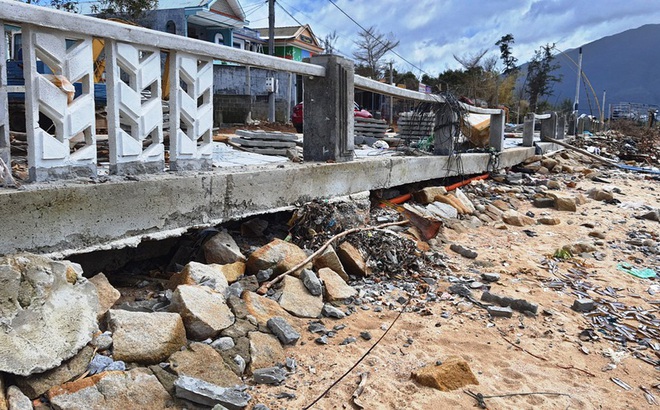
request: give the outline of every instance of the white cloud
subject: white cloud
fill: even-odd
[[[489,49],[494,56],[499,53],[494,43],[503,35],[510,33],[515,37],[514,54],[521,63],[529,60],[538,47],[547,43],[556,43],[560,49],[567,50],[604,37],[646,24],[660,22],[660,8],[646,0],[629,0],[624,4],[617,0],[512,0],[418,0],[410,3],[397,0],[362,1],[358,0],[332,0],[363,27],[375,26],[380,33],[392,33],[401,43],[396,50],[408,63],[393,55],[386,56],[386,60],[394,60],[398,71],[420,72],[411,65],[418,66],[431,75],[436,75],[446,69],[459,67],[453,56]],[[351,58],[355,41],[360,28],[327,0],[276,0],[302,24],[309,24],[320,38],[336,29],[339,37],[336,46],[340,52]],[[267,6],[251,14],[250,19],[255,27],[267,25]],[[276,7],[276,24],[280,26],[298,24],[280,9]],[[244,7],[255,2],[243,0]]]

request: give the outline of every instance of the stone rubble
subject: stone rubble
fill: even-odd
[[[317,238],[291,236],[286,241],[266,235],[265,229],[245,229],[266,244],[245,250],[244,238],[238,241],[225,229],[203,242],[205,263],[190,261],[162,282],[165,290],[151,294],[152,300],[125,301],[103,273],[86,280],[76,265],[35,258],[31,263],[60,275],[58,284],[70,294],[77,286],[83,293],[73,302],[90,301],[83,314],[93,319],[94,326],[85,326],[67,352],[58,354],[47,372],[12,378],[18,386],[0,387],[0,400],[5,392],[18,404],[24,399],[46,397],[54,408],[70,408],[82,403],[101,408],[197,408],[190,403],[221,409],[268,408],[251,402],[250,387],[242,383],[282,385],[297,367],[286,354],[302,344],[366,346],[379,336],[377,328],[347,332],[342,321],[359,310],[379,312],[404,308],[424,316],[431,314],[427,304],[440,301],[456,309],[445,311],[438,317],[450,321],[455,315],[482,320],[489,325],[512,318],[515,311],[534,316],[540,309],[531,296],[529,300],[495,295],[489,290],[504,282],[493,266],[483,265],[478,253],[453,241],[443,233],[425,242],[395,226],[388,232],[356,233],[348,240],[329,246],[301,269],[286,277],[263,296],[256,293],[259,284],[298,265],[313,251],[302,244],[315,244],[338,228],[336,213],[329,212],[314,225]],[[447,230],[461,232],[486,224],[533,236],[535,225],[573,224],[568,217],[588,201],[598,201],[609,207],[616,202],[622,191],[608,188],[590,190],[586,195],[569,193],[566,188],[592,173],[562,175],[558,172],[582,172],[565,165],[562,159],[541,157],[521,167],[537,174],[515,171],[493,175],[493,182],[476,181],[450,193],[443,187],[426,187],[412,194],[414,199],[425,206],[423,215],[441,219]],[[448,391],[478,382],[464,359],[450,358],[427,365],[413,373],[413,378],[422,385]],[[568,254],[599,258],[609,237],[592,225],[587,239],[563,246]],[[658,254],[658,239],[646,232],[631,232],[628,240],[612,246],[625,246],[650,254]],[[11,279],[1,293],[17,292],[23,274],[12,267],[28,263],[32,256],[22,256],[14,263],[0,263],[0,279]],[[452,271],[448,249],[470,259],[471,267],[467,272]],[[4,325],[16,315],[17,305],[0,301],[0,325]],[[594,311],[597,301],[578,298],[572,308],[579,313]],[[380,222],[397,220],[398,216],[392,209],[375,209],[374,216]],[[44,366],[41,358],[27,367],[33,373]],[[651,221],[658,211],[635,213]],[[529,212],[519,211],[524,200],[535,207]],[[403,349],[414,344],[412,337],[402,337]],[[109,388],[119,392],[114,398],[102,395]],[[21,374],[15,367],[0,368],[2,372]],[[138,392],[142,396],[136,403],[127,400]],[[286,399],[291,392],[283,392],[279,398]],[[0,367],[4,349],[0,343]],[[315,218],[297,215],[308,222]],[[41,277],[31,280],[42,286]],[[480,301],[472,295],[482,291]],[[97,332],[96,319],[103,332]],[[313,319],[305,324],[300,318]],[[65,306],[68,315],[73,307]]]

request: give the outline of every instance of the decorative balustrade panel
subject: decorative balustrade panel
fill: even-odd
[[[106,80],[108,100],[107,106],[110,155],[110,169],[112,173],[125,174],[145,172],[158,172],[164,170],[163,117],[161,92],[161,69],[160,50],[151,47],[108,40],[105,45],[106,57]]]
[[[37,181],[74,175],[96,175],[97,156],[95,130],[95,109],[93,95],[93,77],[92,38],[84,35],[26,25],[22,27],[23,40],[24,75],[25,81],[26,127],[28,142],[28,159],[31,179]],[[42,74],[37,71],[37,59],[42,61],[54,74]],[[79,93],[75,92],[74,83],[80,83]]]
[[[213,115],[212,97],[213,81],[213,66],[212,59],[208,59],[182,52],[173,52],[170,59],[170,169],[177,170],[210,169],[212,165],[212,137]]]
[[[9,125],[8,110],[7,87],[6,63],[7,59],[4,42],[0,46],[0,158],[10,167]],[[4,34],[4,23],[0,20],[0,27],[3,34]]]

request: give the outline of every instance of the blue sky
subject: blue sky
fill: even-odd
[[[528,61],[539,46],[548,43],[556,43],[558,48],[567,50],[606,36],[651,23],[660,23],[660,3],[650,0],[521,0],[381,0],[375,1],[353,0],[332,0],[342,9],[364,27],[375,26],[380,33],[392,33],[401,43],[396,50],[407,62],[394,55],[385,56],[385,60],[393,60],[398,71],[411,71],[419,76],[421,71],[434,76],[448,68],[458,68],[459,64],[454,60],[453,55],[461,56],[488,49],[492,55],[499,55],[495,42],[502,36],[510,32],[515,37],[514,54],[521,63]],[[339,37],[336,46],[341,53],[350,57],[354,49],[354,41],[360,28],[339,11],[329,0],[276,0],[276,26],[298,25],[286,12],[303,24],[309,24],[320,39],[335,29]],[[266,0],[240,0],[252,27],[266,27],[268,23],[268,9]]]

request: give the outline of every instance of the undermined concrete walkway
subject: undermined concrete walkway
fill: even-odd
[[[178,236],[191,227],[212,226],[229,220],[292,208],[295,204],[318,198],[328,198],[452,176],[483,173],[493,169],[493,158],[490,154],[470,153],[451,158],[442,156],[365,158],[345,163],[314,163],[258,166],[161,175],[145,175],[129,180],[116,176],[104,183],[61,182],[49,184],[30,184],[19,190],[0,190],[0,225],[3,229],[0,255],[24,251],[61,256],[95,250],[136,246],[143,240]],[[520,163],[534,154],[534,148],[512,148],[498,154],[496,168],[504,168]],[[556,149],[550,144],[542,144],[546,150]]]

